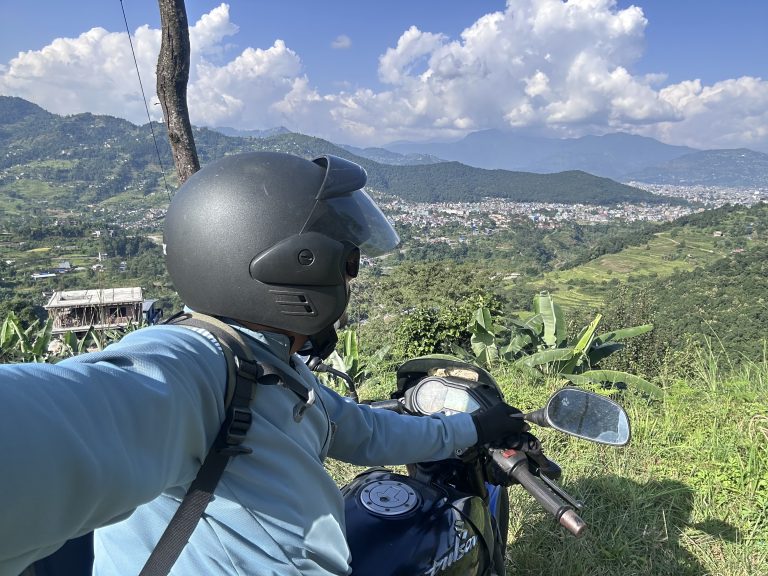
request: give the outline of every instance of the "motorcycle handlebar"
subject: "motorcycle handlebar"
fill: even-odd
[[[548,485],[530,471],[528,465],[528,457],[522,452],[511,449],[504,450],[498,449],[491,449],[492,460],[505,474],[519,483],[534,497],[544,509],[552,514],[559,523],[577,537],[582,536],[588,527],[578,515],[572,506],[563,501]]]
[[[386,400],[374,401],[369,404],[372,408],[388,410],[400,413],[404,412],[403,411],[403,406],[401,402],[395,398],[391,400]]]

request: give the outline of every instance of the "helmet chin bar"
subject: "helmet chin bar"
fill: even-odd
[[[319,332],[308,337],[307,343],[300,352],[300,354],[318,358],[324,361],[334,350],[338,341],[338,337],[337,330],[343,329],[347,324],[348,318],[346,308],[341,316],[331,325],[325,328]],[[349,287],[347,284],[347,302],[349,302]]]
[[[309,350],[302,349],[301,353],[313,357],[318,357],[322,360],[326,359],[334,350],[338,341],[336,330],[334,325],[330,325],[316,334],[310,335],[308,339],[309,345]]]

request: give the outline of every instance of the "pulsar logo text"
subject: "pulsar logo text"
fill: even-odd
[[[424,572],[424,576],[435,576],[440,572],[451,566],[457,562],[478,545],[478,537],[475,535],[468,539],[464,540],[456,539],[453,549],[434,562],[432,566],[428,571]]]

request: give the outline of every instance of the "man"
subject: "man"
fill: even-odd
[[[322,465],[326,455],[359,465],[397,464],[445,458],[457,449],[519,433],[524,425],[507,405],[484,414],[418,418],[362,407],[320,385],[297,354],[299,350],[327,356],[335,342],[334,324],[347,308],[350,280],[357,275],[361,251],[374,256],[395,248],[400,239],[364,190],[366,174],[358,165],[329,155],[312,161],[280,153],[250,153],[222,158],[195,174],[177,191],[167,214],[164,241],[167,268],[179,294],[189,309],[223,319],[242,333],[257,359],[293,375],[307,388],[298,392],[287,386],[254,384],[251,403],[252,423],[244,443],[252,452],[232,459],[216,488],[215,496],[173,569],[176,574],[348,575],[351,558],[345,539],[343,502],[337,487]],[[70,539],[95,529],[95,574],[137,574],[162,534],[215,438],[225,413],[227,366],[222,349],[210,331],[179,326],[156,326],[133,332],[101,352],[79,356],[53,365],[13,365],[0,368],[0,503],[0,574],[14,575]]]

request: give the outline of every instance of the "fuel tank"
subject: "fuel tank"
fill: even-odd
[[[437,488],[406,476],[382,469],[373,469],[362,473],[342,489],[345,502],[347,536],[351,551],[353,575],[368,576],[476,576],[490,573],[494,539],[488,510],[481,498],[464,494],[448,488]]]

